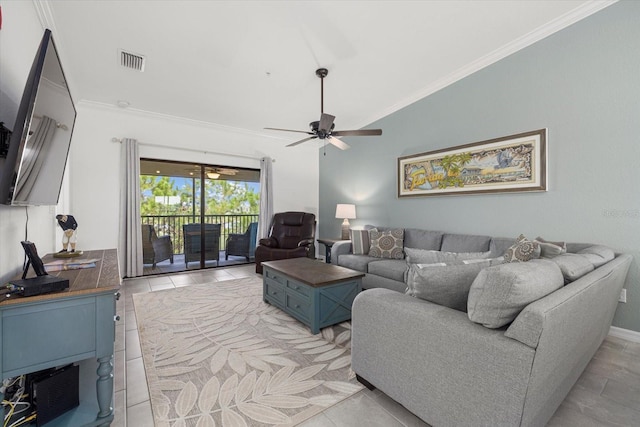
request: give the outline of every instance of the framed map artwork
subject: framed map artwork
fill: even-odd
[[[398,197],[428,196],[506,192],[546,191],[547,183],[547,154],[546,145],[547,128],[534,131],[428,152],[398,158]]]

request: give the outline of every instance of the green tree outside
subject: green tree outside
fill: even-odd
[[[200,215],[200,180],[195,180],[195,192],[192,184],[188,183],[179,188],[173,178],[165,176],[141,175],[140,180],[141,202],[141,215]],[[205,199],[207,204],[205,212],[208,215],[226,215],[259,214],[260,195],[251,188],[247,182],[224,180],[205,180]]]

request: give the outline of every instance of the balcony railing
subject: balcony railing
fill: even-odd
[[[180,254],[184,253],[184,245],[183,224],[200,223],[200,217],[191,215],[142,215],[141,220],[142,224],[152,224],[158,236],[169,235],[172,241],[174,254]],[[228,235],[234,233],[244,233],[251,222],[258,222],[258,214],[245,214],[243,215],[205,215],[204,220],[206,224],[221,224],[220,251],[225,250],[225,245]]]

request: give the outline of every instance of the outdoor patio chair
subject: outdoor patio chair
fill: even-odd
[[[192,224],[183,224],[185,267],[189,262],[201,260],[201,245],[200,241],[201,235],[201,224],[196,223]],[[205,245],[204,260],[215,260],[217,265],[219,260],[221,224],[204,224],[204,241]]]
[[[166,236],[158,237],[153,226],[149,224],[143,224],[141,227],[142,240],[143,246],[143,264],[151,264],[154,269],[157,263],[169,259],[172,264],[174,260],[173,255],[173,246],[170,236]]]
[[[228,260],[229,255],[234,256],[244,256],[248,262],[254,255],[256,246],[257,230],[258,222],[251,222],[244,233],[231,233],[226,240],[225,251],[225,260]]]

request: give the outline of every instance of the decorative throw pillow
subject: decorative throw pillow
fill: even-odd
[[[470,287],[467,305],[469,320],[489,328],[499,328],[513,321],[527,305],[547,295],[564,286],[564,279],[559,267],[552,260],[538,259],[523,263],[506,263],[481,270]]]
[[[407,287],[406,294],[461,311],[466,311],[469,290],[475,278],[482,269],[490,265],[490,260],[486,259],[476,263],[449,265],[445,263],[429,264],[410,264],[407,276]]]
[[[352,253],[355,255],[368,255],[370,248],[370,237],[369,230],[361,229],[350,229],[350,237],[352,244]]]
[[[368,255],[373,257],[382,258],[402,259],[404,255],[403,249],[404,229],[393,229],[385,231],[380,231],[376,228],[369,230],[370,240],[370,249]]]
[[[504,255],[505,262],[525,262],[530,260],[539,258],[541,249],[539,243],[529,240],[522,234],[516,239],[516,243],[507,250]]]
[[[538,237],[533,241],[536,242],[540,245],[541,252],[540,255],[541,258],[552,258],[559,255],[563,254],[567,251],[565,242],[555,242],[547,241],[540,237]]]
[[[405,248],[406,257],[408,263],[412,263],[431,264],[445,262],[454,263],[458,260],[458,265],[462,260],[483,259],[487,259],[491,253],[490,251],[484,252],[448,252],[411,248]]]

